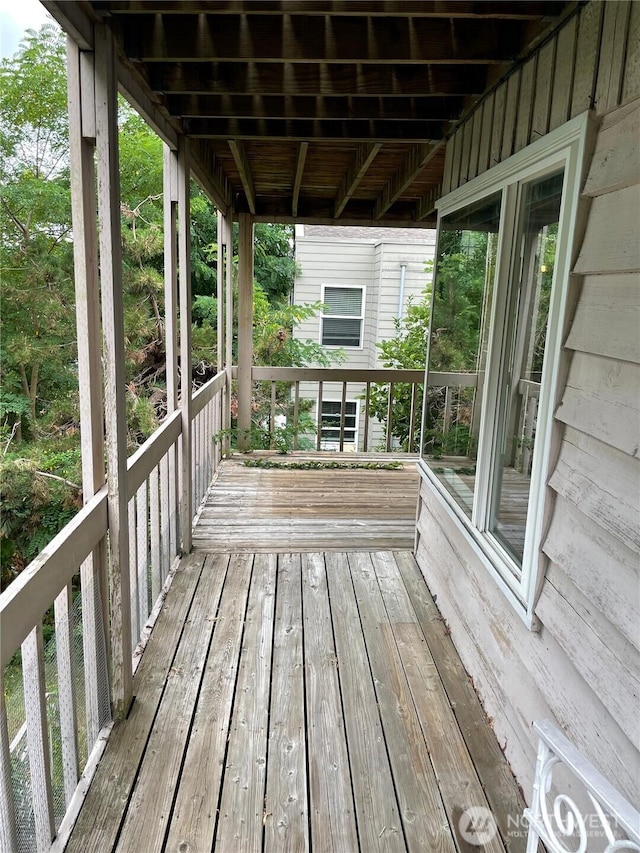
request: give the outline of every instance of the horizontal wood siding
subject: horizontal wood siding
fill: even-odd
[[[574,270],[575,306],[565,342],[562,386],[556,416],[557,446],[548,480],[548,523],[542,546],[548,564],[535,612],[542,625],[538,633],[527,630],[433,490],[423,482],[419,506],[417,559],[460,654],[494,722],[495,731],[527,796],[531,796],[535,750],[532,722],[545,716],[556,720],[570,739],[636,807],[640,804],[640,725],[637,712],[640,689],[640,538],[638,520],[640,501],[640,260],[638,225],[640,209],[640,162],[637,143],[640,114],[640,72],[638,3],[588,3],[520,70],[518,106],[514,116],[500,116],[501,158],[508,156],[512,124],[515,151],[594,104],[602,121],[583,194],[591,202]],[[496,139],[495,123],[489,128],[490,105],[514,102],[508,79],[481,105],[484,137],[476,154],[479,172],[488,166],[486,132]],[[467,166],[451,155],[444,184],[455,190],[465,178]],[[462,128],[447,145],[462,152]],[[491,160],[498,149],[491,143]]]

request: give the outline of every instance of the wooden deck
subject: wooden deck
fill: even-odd
[[[311,470],[250,468],[244,465],[246,457],[235,457],[223,462],[195,527],[193,540],[194,548],[212,553],[230,551],[249,553],[409,549],[414,547],[415,521],[419,481],[415,459],[405,455],[402,468],[394,470],[346,469]],[[248,459],[267,458],[279,464],[322,460],[350,464],[388,462],[389,456],[378,458],[373,455],[312,453],[287,456],[256,454]]]
[[[505,838],[508,817],[521,813],[523,804],[499,747],[410,552],[381,553],[191,554],[180,565],[135,676],[135,700],[127,720],[115,726],[67,848],[78,853],[152,853],[156,851],[238,853],[421,851],[465,851],[473,849],[460,835],[461,817],[470,805],[490,807]],[[483,847],[484,851],[505,851],[499,834]],[[524,839],[512,838],[508,850],[524,850]]]

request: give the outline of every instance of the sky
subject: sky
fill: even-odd
[[[38,0],[0,0],[0,54],[2,58],[10,57],[15,53],[26,29],[39,29],[42,24],[51,19],[45,9]]]

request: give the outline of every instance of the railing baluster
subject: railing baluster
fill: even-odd
[[[299,381],[295,381],[294,386],[294,400],[293,423],[293,446],[294,450],[298,450],[298,434],[299,412],[299,402],[300,398],[299,393]]]
[[[345,416],[346,414],[346,399],[347,383],[346,381],[342,383],[341,407],[340,412],[339,451],[343,453],[344,447]]]
[[[48,851],[55,833],[47,719],[42,624],[38,624],[32,631],[22,644],[22,656],[25,712],[27,727],[28,751],[37,851]]]
[[[148,564],[148,513],[147,490],[147,481],[145,480],[138,490],[136,496],[137,538],[137,564],[138,586],[139,632],[136,644],[140,638],[149,613]]]
[[[81,580],[82,632],[84,667],[85,707],[88,743],[95,742],[101,727],[100,684],[98,645],[98,631],[102,629],[99,591],[101,583],[94,566],[102,564],[98,552],[100,548],[107,549],[104,541],[83,563],[80,570]]]
[[[160,513],[161,535],[161,575],[163,584],[167,576],[171,562],[171,528],[172,522],[171,515],[170,492],[170,461],[174,451],[173,446],[160,462]]]
[[[409,421],[409,429],[407,450],[409,453],[413,452],[416,409],[417,387],[416,383],[412,383],[411,388],[411,397]]]
[[[138,599],[137,560],[137,539],[135,495],[129,500],[128,507],[129,554],[130,596],[131,622],[131,631],[132,649],[136,647],[140,633]]]
[[[318,385],[317,412],[317,425],[316,448],[317,452],[321,450],[322,422],[322,398],[323,382],[319,380]]]
[[[149,484],[150,519],[150,537],[151,577],[151,593],[152,603],[156,602],[162,588],[161,545],[160,491],[159,484],[160,466],[156,466],[150,475]]]
[[[443,434],[446,436],[451,427],[452,394],[452,390],[451,386],[447,386],[445,390],[445,404],[443,422]]]
[[[271,385],[270,421],[270,449],[274,449],[275,447],[276,428],[275,424],[276,408],[276,382],[272,380]]]
[[[74,672],[75,668],[73,630],[73,600],[72,585],[68,584],[57,597],[54,604],[57,672],[58,680],[58,696],[61,736],[62,760],[65,802],[68,807],[78,782],[78,753],[76,697]]]
[[[386,424],[386,451],[387,453],[391,451],[392,441],[392,418],[393,396],[393,383],[389,382],[387,413]]]
[[[369,433],[369,423],[370,401],[371,382],[367,382],[366,385],[365,399],[364,418],[363,452],[368,453]]]
[[[0,668],[0,851],[13,851],[18,849],[15,810],[11,779],[11,765],[10,752],[2,670]]]

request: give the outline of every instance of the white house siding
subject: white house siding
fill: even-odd
[[[635,806],[640,805],[640,703],[640,577],[639,560],[640,458],[640,153],[640,25],[640,2],[589,3],[526,64],[490,96],[447,144],[446,192],[589,107],[592,97],[602,121],[584,189],[585,200],[592,199],[573,268],[571,318],[566,338],[556,419],[556,439],[547,489],[547,524],[543,550],[549,562],[536,611],[542,626],[538,633],[527,630],[426,482],[420,492],[417,559],[464,663],[494,723],[495,731],[528,798],[531,793],[536,746],[531,721],[546,717],[556,721],[577,746]],[[484,129],[481,141],[471,130],[478,120]],[[465,145],[465,132],[478,143]]]
[[[346,368],[374,368],[383,366],[376,342],[395,335],[394,319],[398,316],[401,273],[401,264],[406,264],[404,297],[402,311],[406,311],[409,298],[418,300],[431,278],[425,271],[425,263],[433,259],[435,248],[435,231],[423,229],[383,229],[304,226],[304,234],[300,228],[296,237],[296,261],[300,270],[295,282],[294,299],[295,304],[321,301],[323,285],[358,285],[366,288],[362,349],[345,349],[346,359],[340,366]],[[298,338],[320,341],[320,317],[316,316],[300,325],[295,333]],[[383,424],[371,423],[368,446],[373,449],[383,441]],[[327,383],[323,388],[323,398],[341,400],[342,385]],[[303,398],[316,400],[317,384],[301,383],[300,392]],[[349,384],[347,400],[356,400],[364,394],[364,384]],[[361,400],[358,429],[360,449],[362,446],[364,404]],[[311,415],[316,416],[315,406]]]

